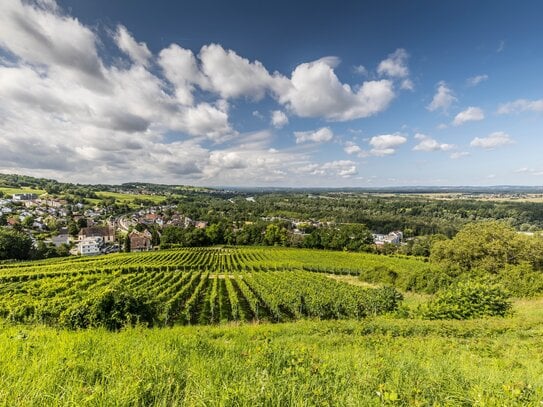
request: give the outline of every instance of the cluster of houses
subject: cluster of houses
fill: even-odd
[[[39,198],[35,193],[26,193],[22,194],[13,194],[11,199],[0,199],[0,216],[5,216],[8,225],[13,226],[24,223],[27,219],[31,219],[32,223],[28,226],[34,230],[39,231],[44,231],[48,229],[48,224],[55,223],[66,224],[72,220],[76,221],[81,218],[85,218],[88,223],[92,224],[100,219],[105,214],[104,210],[100,208],[84,209],[85,205],[82,203],[69,204],[66,200],[53,198]]]
[[[124,222],[128,225],[134,226],[138,224],[142,224],[150,226],[155,225],[161,228],[169,226],[181,227],[184,228],[193,227],[201,229],[205,229],[208,225],[208,222],[204,221],[194,220],[175,212],[175,206],[160,206],[158,207],[151,207],[146,209],[142,209],[132,214],[129,218],[125,218]],[[167,216],[163,214],[168,212],[172,212]]]
[[[11,199],[0,199],[0,215],[5,216],[8,224],[12,226],[25,222],[28,218],[33,222],[29,226],[37,230],[45,230],[47,222],[53,220],[60,218],[64,218],[69,214],[66,206],[66,202],[62,200],[44,199],[39,199],[36,194],[14,194]]]
[[[64,244],[71,245],[75,242],[75,246],[70,253],[86,256],[109,253],[120,251],[122,247],[116,235],[118,230],[128,234],[122,243],[133,252],[153,250],[153,236],[148,230],[138,231],[134,227],[138,225],[146,225],[159,229],[169,226],[185,228],[192,227],[204,229],[208,226],[208,222],[191,219],[176,212],[175,206],[159,206],[142,209],[130,215],[122,216],[118,218],[109,218],[106,226],[102,226],[107,215],[101,207],[90,208],[81,203],[71,204],[62,199],[40,198],[35,194],[31,193],[13,194],[11,199],[0,199],[0,216],[5,216],[10,227],[25,222],[27,228],[31,228],[36,232],[47,230],[47,225],[52,222],[61,225],[53,236],[45,241],[58,247]],[[304,231],[309,227],[320,228],[331,224],[317,221],[300,221],[277,217],[269,217],[262,220],[269,221],[287,221],[291,223],[294,234],[305,235]],[[382,246],[386,244],[398,245],[403,242],[403,233],[399,231],[394,231],[387,234],[373,234],[375,246]],[[87,227],[81,228],[76,240],[69,235],[66,225],[71,221],[77,221],[83,218]]]
[[[116,241],[116,234],[115,228],[108,226],[94,226],[92,227],[82,228],[78,234],[77,253],[84,256],[91,255],[112,253],[120,251],[120,246]],[[152,249],[152,234],[147,230],[141,231],[133,230],[128,235],[128,244],[131,252],[137,252],[148,251]]]

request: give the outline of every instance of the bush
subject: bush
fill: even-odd
[[[509,294],[501,285],[497,284],[480,281],[468,281],[456,284],[437,294],[435,299],[428,303],[425,308],[421,310],[423,317],[427,319],[457,319],[459,320],[489,316],[505,316],[510,310],[512,305],[509,299]]]
[[[60,325],[72,329],[76,329],[92,327],[104,327],[109,330],[115,331],[120,329],[125,326],[133,326],[139,323],[143,323],[152,326],[157,319],[157,308],[145,297],[141,295],[137,295],[131,292],[118,287],[109,288],[81,303],[75,305],[69,308],[62,313],[59,321]]]
[[[392,287],[387,286],[375,289],[369,289],[365,291],[365,296],[364,301],[362,301],[360,305],[361,309],[361,315],[377,315],[389,312],[395,311],[403,300],[403,295],[394,288]]]

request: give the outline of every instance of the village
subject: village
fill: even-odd
[[[205,230],[209,225],[208,221],[194,220],[177,211],[176,205],[157,205],[145,207],[120,215],[111,213],[108,208],[98,205],[90,205],[86,202],[69,202],[65,199],[41,196],[33,193],[21,193],[0,199],[0,225],[29,233],[35,246],[42,245],[55,249],[60,253],[85,256],[114,253],[122,251],[129,252],[139,252],[159,249],[161,232],[165,227],[173,227],[183,229],[192,228]],[[304,230],[308,227],[312,228],[331,227],[331,222],[313,221],[309,222],[281,217],[262,217],[263,222],[282,222],[289,225],[292,234],[301,238],[308,235]],[[400,245],[404,243],[404,237],[402,231],[393,231],[388,234],[372,234],[375,247],[387,245]],[[246,201],[255,202],[254,197],[249,197]]]

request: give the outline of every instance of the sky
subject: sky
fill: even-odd
[[[0,172],[23,174],[81,183],[147,182],[212,186],[345,187],[495,185],[543,185],[543,3],[539,1],[318,1],[220,1],[0,0]]]

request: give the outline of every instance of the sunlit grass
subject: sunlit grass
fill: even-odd
[[[536,406],[543,400],[543,316],[539,308],[542,300],[522,301],[515,302],[516,314],[510,318],[495,318],[467,321],[434,321],[406,320],[383,317],[362,321],[309,321],[272,325],[229,325],[210,327],[177,327],[170,329],[134,328],[115,333],[99,329],[73,332],[43,327],[6,326],[0,333],[0,405],[178,405],[197,406],[220,405],[328,405],[333,406],[390,405],[447,405]]]

